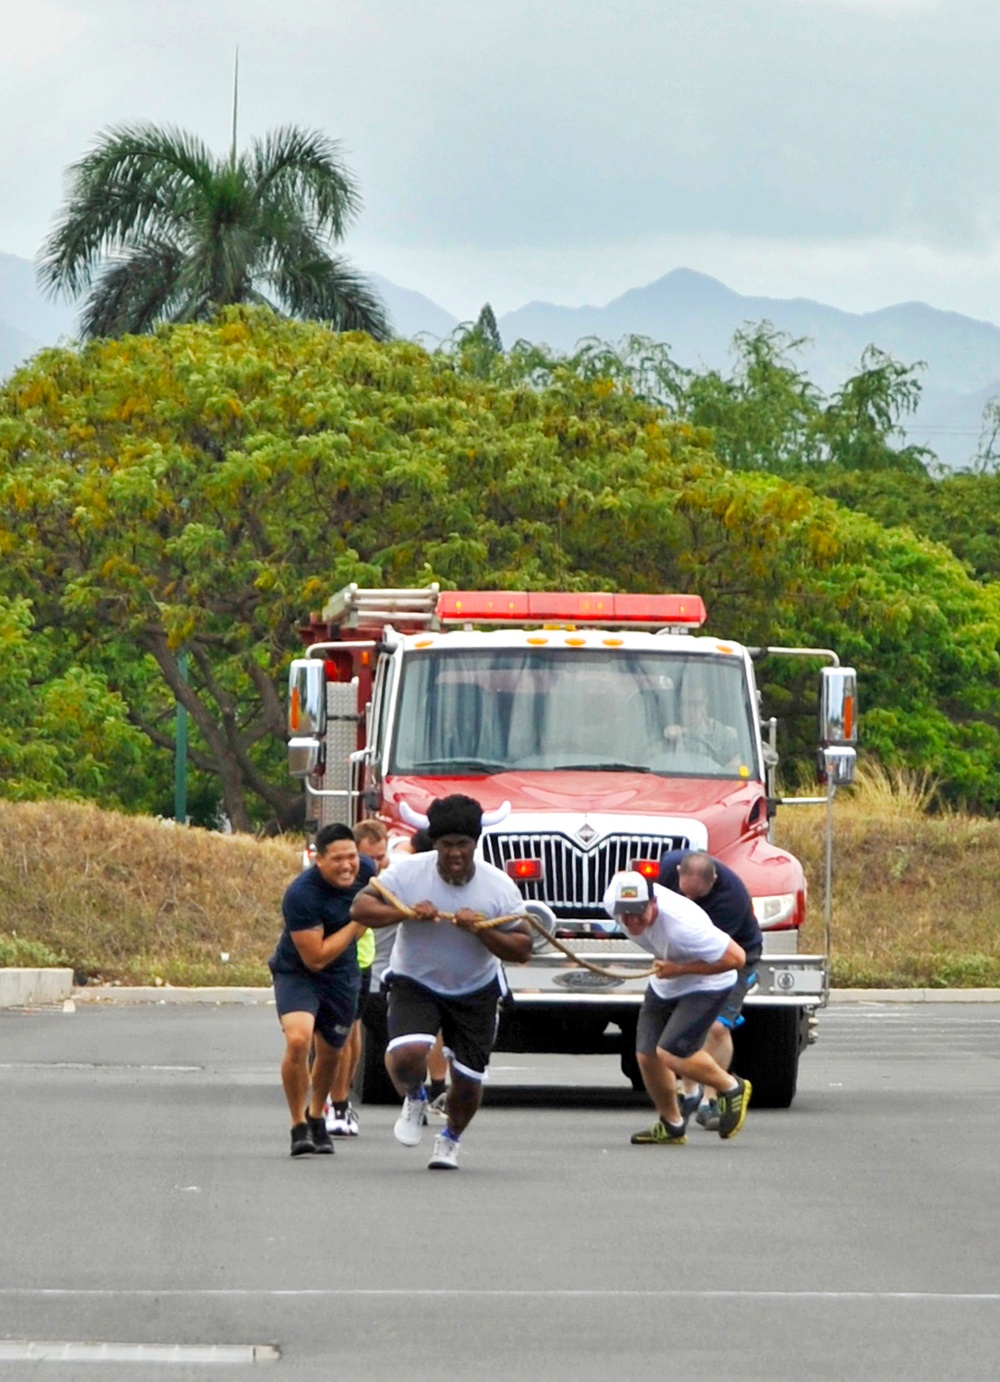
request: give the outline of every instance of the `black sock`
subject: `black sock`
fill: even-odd
[[[432,1101],[447,1091],[446,1081],[433,1079],[429,1081],[428,1092],[428,1098]]]
[[[340,1118],[345,1117],[349,1102],[347,1099],[343,1101],[333,1101],[333,1109],[336,1117]]]

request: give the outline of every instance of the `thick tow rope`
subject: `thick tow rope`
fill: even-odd
[[[641,969],[624,969],[600,966],[576,954],[547,930],[537,918],[526,911],[489,919],[482,916],[473,929],[477,931],[491,929],[514,920],[526,921],[554,947],[579,966],[599,975],[616,979],[638,979],[651,977],[656,969],[652,966]],[[416,915],[415,911],[391,892],[376,876],[368,880],[368,885],[405,918],[413,919]],[[454,913],[438,912],[439,918],[443,920],[454,920]]]

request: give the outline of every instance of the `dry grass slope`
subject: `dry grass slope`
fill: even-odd
[[[953,813],[927,815],[934,784],[869,768],[860,772],[857,786],[839,791],[835,798],[831,946],[833,983],[841,987],[1000,987],[1000,822]],[[822,948],[825,853],[823,830],[825,807],[786,808],[776,817],[776,840],[802,858],[810,884],[810,913],[801,943],[802,949]]]
[[[258,985],[269,982],[266,961],[279,931],[281,894],[300,866],[301,839],[269,841],[218,835],[145,818],[126,817],[71,803],[0,803],[0,964],[70,964],[81,977],[132,984]],[[834,983],[841,986],[1000,986],[1000,823],[953,814],[927,815],[933,785],[867,771],[855,788],[838,791],[834,806],[835,834],[832,945]],[[801,947],[823,948],[824,807],[783,808],[776,821],[776,839],[803,859],[809,877],[811,908]]]
[[[79,976],[131,984],[155,983],[256,985],[269,983],[266,961],[280,928],[280,903],[283,891],[300,866],[302,840],[258,841],[246,836],[225,836],[148,818],[125,816],[74,803],[0,803],[0,964],[39,964],[43,952],[70,964]]]

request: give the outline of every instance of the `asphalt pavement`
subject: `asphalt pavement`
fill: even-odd
[[[0,1209],[0,1365],[5,1379],[60,1379],[354,1378],[368,1382],[456,1378],[549,1382],[665,1376],[739,1379],[994,1380],[1000,1321],[1000,1205],[996,1191],[1000,1009],[989,1003],[854,1001],[823,1012],[818,1043],[802,1056],[799,1096],[790,1111],[754,1110],[732,1143],[693,1127],[685,1148],[631,1148],[628,1135],[649,1121],[646,1101],[624,1085],[613,1057],[495,1055],[488,1102],[464,1138],[460,1172],[428,1172],[429,1147],[401,1148],[392,1137],[393,1107],[362,1107],[360,1138],[339,1144],[335,1156],[290,1159],[278,1068],[282,1044],[274,1009],[261,1002],[183,1004],[164,1000],[139,1005],[110,1001],[0,1013],[0,1153],[6,1173]]]

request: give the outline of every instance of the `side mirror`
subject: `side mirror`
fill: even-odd
[[[835,787],[851,785],[854,781],[856,762],[856,753],[853,748],[845,746],[828,746],[819,751],[819,774],[820,780]]]
[[[832,745],[850,745],[857,742],[857,681],[855,669],[847,667],[823,668],[820,677],[819,718],[819,743],[825,748]]]
[[[288,741],[288,769],[291,776],[298,778],[306,778],[315,773],[321,766],[321,744],[317,739],[296,737]]]
[[[290,738],[314,736],[318,738],[324,734],[326,723],[326,680],[323,662],[315,658],[295,659],[290,666],[289,677],[288,732]]]

